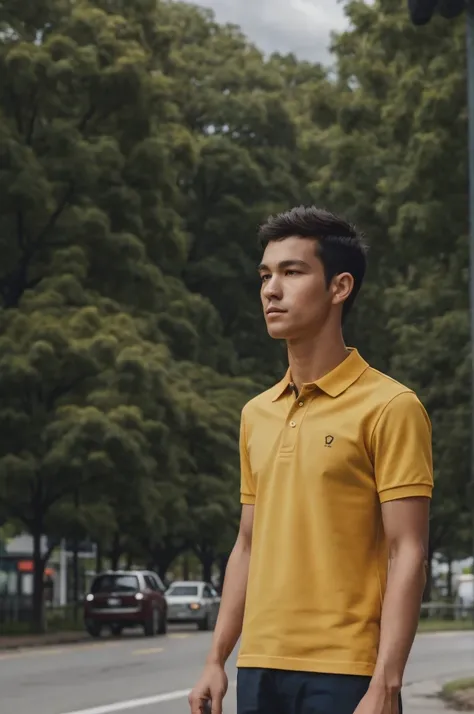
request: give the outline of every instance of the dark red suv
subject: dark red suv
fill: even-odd
[[[90,635],[98,638],[105,627],[111,630],[114,635],[119,636],[125,627],[134,627],[141,625],[144,629],[145,635],[152,636],[159,634],[165,634],[167,629],[167,603],[164,596],[165,588],[162,582],[156,573],[149,571],[108,571],[95,576],[84,604],[84,618],[85,626]]]

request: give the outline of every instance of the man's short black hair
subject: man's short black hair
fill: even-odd
[[[325,210],[319,209],[314,206],[299,206],[288,211],[268,218],[259,231],[259,243],[264,250],[269,242],[280,241],[293,236],[298,237],[316,239],[317,254],[323,264],[327,288],[335,275],[345,272],[350,273],[354,279],[354,286],[352,291],[343,306],[343,321],[349,312],[359,292],[366,272],[368,248],[363,238],[352,224]]]

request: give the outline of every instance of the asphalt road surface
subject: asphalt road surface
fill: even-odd
[[[116,640],[105,639],[99,642],[11,652],[0,652],[0,714],[112,714],[123,711],[133,714],[188,714],[187,693],[199,674],[210,643],[210,634],[186,630],[174,630],[165,637],[148,638],[129,636]],[[439,633],[420,636],[416,641],[405,679],[405,684],[433,680],[443,681],[474,674],[474,633]],[[235,659],[231,659],[228,669],[231,685],[226,699],[225,714],[235,714]],[[407,701],[406,714],[415,714]]]

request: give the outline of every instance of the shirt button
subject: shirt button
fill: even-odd
[[[296,423],[295,421],[291,421],[290,423],[290,427],[294,428],[295,426],[296,428]]]
[[[299,407],[302,407],[304,404],[304,402],[300,401],[299,403]]]

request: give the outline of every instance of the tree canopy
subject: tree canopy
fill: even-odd
[[[347,1],[348,30],[333,39],[331,68],[276,54],[266,58],[235,26],[217,24],[211,11],[167,0],[2,0],[0,14],[0,523],[10,521],[35,536],[35,623],[40,627],[42,580],[46,557],[40,551],[40,535],[55,539],[69,533],[94,539],[116,564],[122,554],[132,554],[164,572],[178,554],[193,548],[208,577],[213,562],[228,552],[238,520],[238,424],[243,402],[280,377],[287,355],[265,335],[258,298],[256,228],[269,213],[312,201],[354,221],[366,234],[371,245],[369,276],[345,335],[371,363],[417,389],[433,421],[437,487],[433,512],[432,549],[461,556],[469,551],[466,490],[470,467],[470,361],[468,301],[467,121],[463,19],[447,23],[438,18],[421,30],[410,26],[403,0]]]

